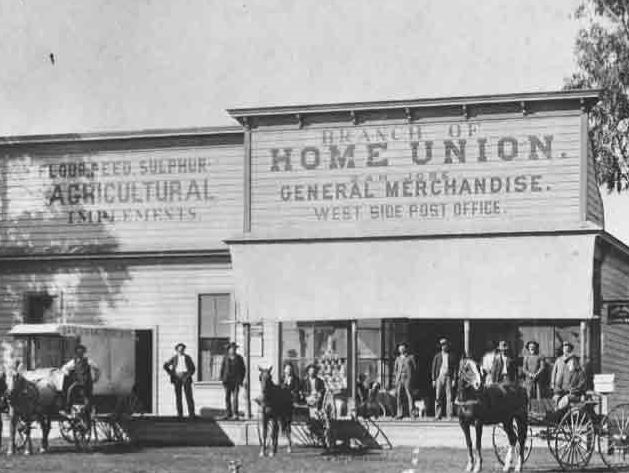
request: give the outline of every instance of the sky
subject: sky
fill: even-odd
[[[15,135],[235,125],[224,109],[235,107],[396,99],[558,90],[574,68],[574,39],[580,25],[573,15],[578,0],[333,0],[0,0],[0,136]],[[605,196],[607,228],[629,243],[629,223],[624,223],[629,207],[629,193],[621,196]]]

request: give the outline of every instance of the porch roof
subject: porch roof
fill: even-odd
[[[238,320],[242,322],[268,320],[296,320],[300,321],[381,318],[440,319],[587,319],[593,317],[593,270],[595,234],[540,235],[458,238],[347,241],[232,242],[231,250],[236,286]]]

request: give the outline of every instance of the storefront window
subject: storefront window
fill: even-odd
[[[305,374],[305,370],[308,364],[315,363],[320,367],[320,375],[324,380],[329,388],[335,390],[347,389],[348,344],[348,331],[347,324],[309,323],[289,323],[282,323],[282,359],[291,363],[302,378]]]
[[[205,294],[199,296],[199,367],[198,371],[199,381],[219,381],[221,364],[226,351],[226,347],[230,339],[232,327],[231,294]]]
[[[364,382],[368,385],[375,381],[381,382],[381,364],[382,350],[381,343],[382,339],[381,322],[378,320],[373,321],[367,320],[358,322],[358,329],[357,336],[358,376],[364,376]]]

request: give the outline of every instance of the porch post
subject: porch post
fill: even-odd
[[[278,321],[276,325],[277,341],[277,346],[276,361],[277,369],[274,370],[276,374],[277,382],[280,383],[280,378],[282,374],[283,369],[282,368],[282,347],[283,343],[282,336],[282,323]]]
[[[587,341],[587,322],[583,319],[580,323],[580,353],[581,365],[585,367],[586,359],[586,353],[587,353],[586,349]]]
[[[464,335],[464,349],[465,353],[467,356],[471,356],[470,347],[470,321],[467,319],[463,321]]]
[[[357,391],[356,393],[357,388],[356,385],[358,373],[357,372],[358,368],[357,339],[357,320],[351,320],[350,331],[350,339],[351,343],[350,350],[350,368],[349,372],[350,376],[350,392],[351,400],[356,400]]]
[[[246,360],[246,377],[245,400],[246,417],[250,420],[252,416],[251,409],[251,365],[250,342],[251,324],[247,322],[243,324],[244,348]]]

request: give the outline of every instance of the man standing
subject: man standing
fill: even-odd
[[[556,360],[551,375],[551,388],[553,392],[553,398],[558,408],[565,407],[571,401],[576,401],[585,392],[586,382],[585,374],[579,363],[578,358],[573,355],[573,346],[570,342],[564,341],[562,345],[563,355]]]
[[[83,344],[78,344],[75,349],[75,357],[62,366],[61,370],[65,376],[69,378],[66,406],[67,410],[69,411],[74,400],[70,398],[76,391],[77,387],[81,389],[85,404],[89,413],[92,400],[94,383],[97,382],[100,376],[100,371],[96,365],[85,356],[86,348]]]
[[[311,364],[306,367],[307,374],[302,385],[302,395],[310,409],[311,415],[313,415],[317,410],[321,409],[325,392],[325,383],[318,375],[319,368],[316,364]]]
[[[236,351],[239,346],[234,342],[230,342],[227,348],[227,354],[223,359],[220,372],[220,376],[225,392],[225,398],[226,412],[223,420],[232,419],[239,420],[238,402],[239,390],[245,380],[246,370],[244,360]]]
[[[180,419],[183,417],[182,390],[184,391],[188,409],[188,413],[191,419],[195,417],[195,409],[192,388],[192,378],[196,369],[191,357],[185,354],[186,345],[182,343],[178,343],[175,347],[176,354],[162,366],[169,375],[175,390],[177,414]]]
[[[495,357],[494,358],[491,374],[491,382],[499,384],[511,384],[516,382],[516,366],[514,360],[508,355],[509,348],[507,340],[500,340],[498,344],[498,349]]]
[[[455,382],[457,361],[454,356],[450,351],[450,346],[449,342],[445,337],[439,340],[441,351],[434,356],[432,363],[432,368],[431,372],[432,380],[432,384],[436,391],[435,404],[435,410],[436,420],[440,420],[443,416],[443,399],[445,396],[446,404],[446,411],[448,418],[453,418],[452,391]]]
[[[409,415],[412,415],[413,409],[413,400],[411,392],[411,388],[412,376],[416,368],[416,364],[413,356],[408,353],[408,344],[402,343],[397,346],[398,356],[395,361],[394,370],[394,377],[396,393],[397,407],[397,413],[396,418],[399,419],[403,418],[402,396],[405,395],[407,402]]]

